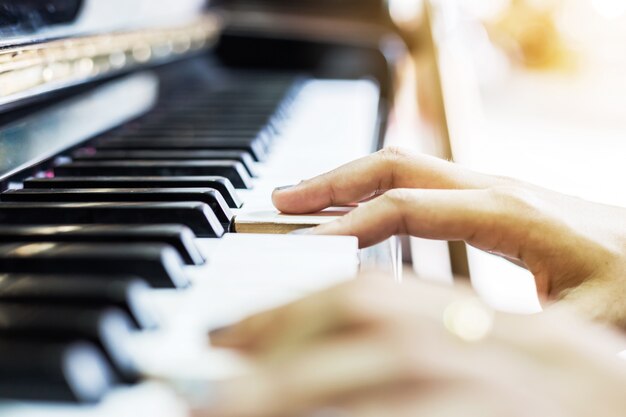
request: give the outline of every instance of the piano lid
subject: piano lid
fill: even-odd
[[[180,25],[198,17],[206,5],[207,0],[34,0],[0,0],[0,47],[13,46],[57,38],[124,30],[131,30],[148,27]]]
[[[214,44],[220,32],[221,27],[220,18],[204,10],[205,0],[106,0],[30,0],[19,2],[8,0],[0,0],[0,10],[3,14],[0,20],[0,34],[10,32],[10,36],[0,37],[0,111],[15,107],[53,91],[136,69],[182,58],[188,55],[198,53]]]
[[[383,21],[387,19],[389,11],[388,4],[388,0],[278,0],[214,0],[212,4],[229,10],[248,11],[255,10],[261,12],[271,11],[290,12],[301,14],[313,14],[334,17],[349,17],[354,19],[365,20]]]
[[[39,29],[62,24],[69,24],[75,21],[80,11],[83,1],[81,0],[51,0],[44,2],[33,0],[23,0],[19,2],[8,0],[0,0],[0,34],[4,36],[35,31]]]

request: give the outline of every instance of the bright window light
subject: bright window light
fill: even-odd
[[[607,19],[618,19],[626,14],[626,2],[623,0],[592,0],[592,5],[595,11],[601,16]]]
[[[423,0],[388,0],[390,13],[394,21],[399,22],[409,22],[417,19],[420,15],[423,3]]]

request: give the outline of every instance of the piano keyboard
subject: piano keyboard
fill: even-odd
[[[235,354],[211,349],[206,338],[207,330],[355,276],[359,266],[357,243],[352,237],[280,236],[229,233],[234,220],[249,213],[273,211],[270,198],[272,188],[300,181],[370,152],[376,142],[379,90],[373,82],[361,80],[318,80],[285,73],[214,70],[210,64],[196,60],[158,71],[160,83],[159,99],[153,109],[143,116],[59,154],[51,164],[43,163],[30,177],[18,172],[10,182],[12,187],[0,196],[0,415],[14,417],[46,416],[185,416],[185,404],[170,386],[191,381],[214,381],[240,372],[246,366]]]

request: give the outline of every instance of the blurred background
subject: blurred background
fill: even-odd
[[[626,202],[624,182],[626,170],[626,2],[619,0],[435,0],[428,2],[416,0],[390,0],[391,16],[413,42],[413,68],[406,71],[406,85],[413,83],[404,96],[389,141],[448,158],[481,171],[515,177],[595,201],[624,206]],[[470,249],[468,255],[470,274],[479,291],[494,305],[505,310],[532,312],[540,308],[534,296],[532,276],[525,271],[497,258]],[[427,243],[416,242],[413,246],[428,247]],[[428,259],[430,252],[427,248],[422,251]]]

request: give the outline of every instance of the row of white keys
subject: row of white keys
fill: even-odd
[[[157,310],[164,324],[158,331],[137,334],[130,343],[136,361],[146,374],[167,380],[184,381],[188,380],[217,381],[245,371],[247,366],[236,354],[210,348],[206,334],[209,329],[229,324],[253,313],[280,305],[326,287],[354,278],[358,270],[358,243],[354,237],[243,235],[230,234],[219,240],[198,239],[198,244],[209,260],[206,266],[187,268],[194,285],[185,291],[152,290],[145,301]],[[240,192],[245,205],[241,211],[273,211],[270,198],[271,190],[277,186],[295,183],[369,153],[374,140],[379,96],[377,87],[369,81],[327,81],[315,80],[306,83],[297,97],[289,119],[267,162],[259,166],[261,175],[254,189]],[[139,415],[155,417],[175,417],[187,415],[187,406],[167,382],[152,381],[130,388],[118,388],[100,404],[93,406],[82,406],[18,403],[0,404],[0,415],[10,417],[133,417]],[[205,395],[211,399],[209,389]]]
[[[325,80],[314,80],[306,83],[302,88],[291,110],[289,121],[276,141],[268,160],[259,167],[260,175],[254,189],[240,192],[246,204],[242,211],[245,215],[256,210],[274,211],[270,198],[272,190],[276,187],[296,184],[301,181],[331,170],[350,161],[368,155],[374,148],[378,120],[379,102],[379,89],[373,82],[365,80],[353,81]]]

